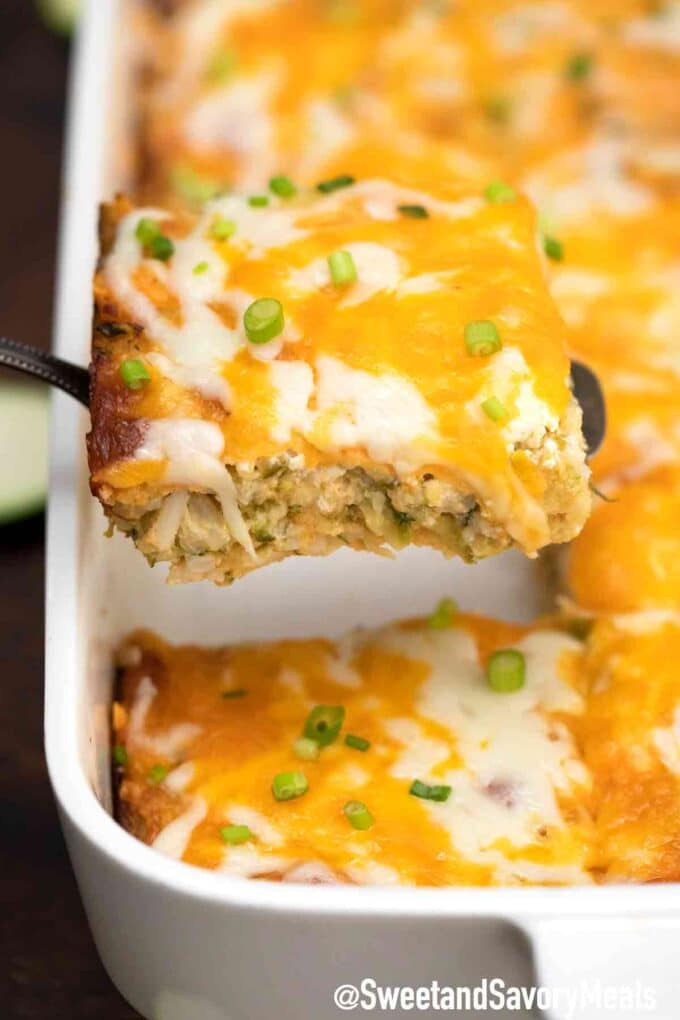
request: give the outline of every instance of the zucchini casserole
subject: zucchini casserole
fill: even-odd
[[[554,607],[527,627],[469,614],[445,598],[427,618],[356,631],[339,640],[305,639],[225,647],[172,646],[150,632],[134,632],[118,648],[112,744],[116,817],[129,832],[165,855],[230,876],[317,883],[444,885],[556,884],[680,881],[680,133],[680,3],[675,0],[138,0],[137,167],[129,194],[104,208],[96,288],[90,452],[92,485],[113,525],[129,534],[150,562],[168,561],[171,581],[207,578],[223,583],[288,554],[324,554],[341,545],[380,552],[420,543],[472,561],[513,545],[531,556],[548,544],[564,543],[544,556]],[[588,364],[601,380],[607,404],[606,440],[585,468],[579,410],[568,389],[569,356]]]
[[[680,652],[680,624],[670,613],[651,613],[586,620],[566,617],[525,628],[458,613],[452,600],[444,599],[429,618],[351,634],[339,641],[301,640],[218,649],[174,647],[147,633],[133,634],[119,650],[120,680],[114,711],[114,767],[119,821],[132,833],[166,855],[233,876],[316,882],[429,885],[548,884],[680,879],[680,732],[677,663]]]
[[[170,561],[170,580],[229,582],[258,566],[292,555],[323,555],[342,545],[379,552],[414,542],[474,561],[514,544],[530,555],[548,543],[566,541],[579,532],[591,506],[579,408],[571,394],[563,325],[550,297],[537,247],[534,213],[527,201],[498,181],[476,193],[441,187],[436,195],[377,180],[332,179],[298,196],[288,178],[280,178],[265,206],[234,194],[210,201],[198,217],[133,206],[121,198],[103,210],[102,257],[97,277],[89,448],[93,487],[113,523],[131,536],[150,562]]]

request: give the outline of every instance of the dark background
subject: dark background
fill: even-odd
[[[131,1020],[138,1015],[121,999],[104,972],[93,945],[66,854],[48,782],[42,747],[43,677],[43,517],[0,529],[0,826],[2,865],[0,872],[0,1014],[13,1020]],[[11,338],[49,348],[55,254],[58,225],[60,168],[68,50],[67,43],[46,31],[35,13],[33,0],[0,0],[0,330]]]

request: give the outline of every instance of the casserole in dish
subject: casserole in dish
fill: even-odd
[[[677,884],[584,885],[571,888],[365,888],[236,881],[163,857],[124,831],[111,817],[109,728],[113,649],[134,627],[149,627],[170,641],[216,645],[325,634],[334,639],[358,621],[377,627],[396,617],[429,612],[435,598],[453,590],[467,609],[527,622],[538,612],[543,594],[526,560],[510,553],[471,568],[422,549],[404,549],[393,562],[339,552],[325,561],[294,559],[251,574],[232,589],[167,589],[118,538],[102,540],[102,521],[88,501],[81,456],[85,424],[64,397],[54,397],[52,487],[49,523],[46,744],[50,774],[84,903],[104,964],[121,991],[145,1017],[163,1020],[263,1020],[274,1012],[283,1019],[338,1017],[332,998],[336,986],[370,977],[386,985],[475,984],[492,975],[514,984],[587,985],[592,991],[576,1014],[564,1001],[546,1011],[551,1018],[598,1016],[597,987],[626,987],[634,997],[636,982],[653,990],[657,1017],[674,1020],[678,995],[674,967],[680,943],[680,901]],[[110,100],[122,96],[116,76],[130,66],[120,19],[129,12],[113,0],[99,0],[87,9],[74,85],[57,321],[57,352],[84,361],[90,337],[90,282],[85,271],[96,264],[96,204],[130,182],[125,172],[127,125]],[[672,723],[663,712],[652,727],[671,731],[661,743],[671,754]],[[593,744],[593,756],[604,763],[613,746]],[[629,694],[641,693],[636,668],[630,674]],[[631,818],[628,836],[633,848],[640,830]],[[617,775],[621,762],[610,759],[611,774]]]

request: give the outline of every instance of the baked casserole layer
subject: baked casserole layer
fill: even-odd
[[[97,276],[89,449],[92,486],[114,525],[131,536],[150,562],[168,561],[171,581],[205,579],[225,584],[258,566],[292,555],[319,555],[344,545],[378,552],[418,543],[473,561],[515,544],[531,556],[544,544],[566,541],[579,532],[591,506],[579,410],[570,391],[563,325],[548,293],[531,206],[514,192],[470,191],[450,185],[433,195],[377,180],[359,182],[343,178],[321,183],[321,190],[269,196],[266,205],[233,194],[210,202],[198,217],[132,206],[122,198],[102,211],[102,256]],[[251,315],[262,308],[274,315],[261,334]]]
[[[564,884],[622,881],[678,881],[680,778],[677,663],[680,652],[680,623],[677,613],[652,611],[591,619],[566,617],[524,628],[460,613],[445,599],[429,618],[351,634],[338,641],[300,640],[220,648],[174,647],[148,633],[131,634],[119,650],[120,677],[113,717],[118,819],[129,831],[164,854],[235,877],[369,884],[460,885]]]

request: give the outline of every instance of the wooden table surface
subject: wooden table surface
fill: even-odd
[[[0,529],[0,712],[4,727],[0,747],[0,843],[3,851],[0,875],[0,1014],[13,1020],[130,1020],[138,1015],[120,997],[105,974],[94,949],[61,836],[46,773],[42,745],[43,677],[43,517]],[[0,190],[0,328],[8,336],[44,347],[49,347],[65,84],[68,56],[67,44],[47,32],[35,16],[33,0],[2,0],[0,7],[0,142],[2,186]]]

